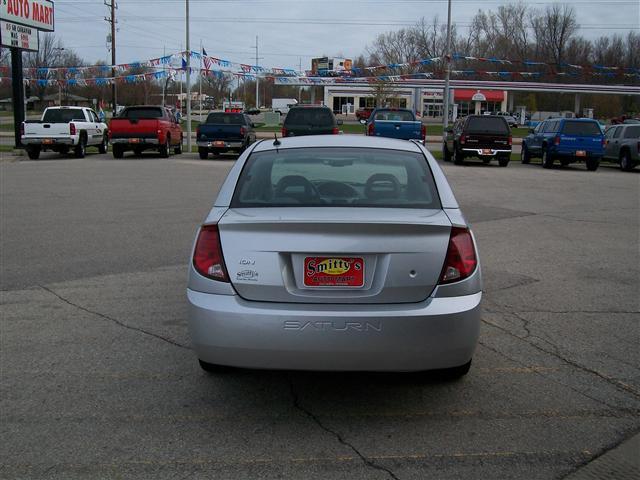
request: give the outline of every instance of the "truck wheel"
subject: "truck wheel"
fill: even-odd
[[[113,157],[116,159],[122,159],[124,156],[124,150],[122,146],[120,145],[114,145],[112,151],[113,149]]]
[[[74,151],[76,159],[77,158],[84,158],[86,154],[86,137],[82,136],[81,136],[78,144],[75,148]]]
[[[446,162],[451,162],[451,155],[449,151],[448,150],[446,143],[443,143],[442,151],[443,153],[443,160]]]
[[[459,165],[463,165],[464,161],[464,159],[461,153],[456,146],[454,146],[453,157],[454,164]]]
[[[105,135],[101,144],[98,146],[98,150],[100,154],[106,154],[108,150],[108,137]]]
[[[599,165],[600,162],[598,158],[588,158],[586,161],[586,167],[588,171],[595,171],[598,169]]]
[[[175,148],[174,146],[174,154],[178,155],[182,154],[183,142],[183,141],[181,137],[180,142]]]
[[[553,167],[554,160],[550,152],[549,152],[547,148],[543,149],[542,160],[542,167],[546,169],[549,169]]]
[[[510,157],[506,156],[504,157],[500,157],[499,160],[499,166],[502,167],[507,167],[510,161]]]
[[[531,159],[531,156],[529,151],[525,144],[522,145],[521,156],[521,163],[524,164],[529,164]]]
[[[39,147],[27,147],[26,150],[29,159],[34,160],[38,160],[41,152],[41,148]]]
[[[198,150],[200,160],[206,160],[208,157],[208,150],[205,148],[200,147]]]
[[[165,144],[159,148],[159,152],[161,157],[164,158],[169,158],[170,154],[170,139],[171,138],[167,137]]]
[[[632,161],[631,154],[629,151],[625,150],[621,155],[620,160],[620,164],[621,170],[626,171],[630,171],[635,167],[635,163]]]

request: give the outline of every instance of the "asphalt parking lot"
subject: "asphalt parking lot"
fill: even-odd
[[[195,229],[207,212],[233,160],[198,160],[195,154],[163,160],[147,156],[116,161],[109,156],[91,155],[80,161],[46,153],[41,161],[0,162],[1,303],[0,328],[1,425],[1,478],[196,478],[537,479],[562,478],[640,431],[639,269],[640,168],[628,174],[607,166],[590,173],[581,166],[544,170],[538,165],[443,166],[478,239],[485,280],[484,310],[481,337],[470,374],[458,382],[445,382],[431,376],[246,371],[210,376],[201,371],[190,348],[186,322],[186,266]]]

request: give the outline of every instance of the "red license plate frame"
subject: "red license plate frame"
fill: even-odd
[[[365,263],[363,257],[328,256],[309,256],[304,259],[303,275],[304,279],[304,287],[359,288],[364,287],[365,271]]]
[[[579,157],[586,157],[587,155],[586,151],[584,150],[577,150],[576,152],[576,156]]]
[[[131,138],[129,143],[136,144],[140,143],[140,139],[138,138]]]
[[[482,155],[492,155],[492,150],[490,149],[482,149]]]
[[[213,144],[216,147],[225,147],[225,142],[223,141],[214,141]]]
[[[43,139],[42,143],[46,145],[49,145],[54,143],[54,140],[49,138],[45,138],[47,139]]]

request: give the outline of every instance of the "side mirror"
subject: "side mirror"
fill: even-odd
[[[364,119],[362,119],[358,122],[362,124],[363,124],[363,125],[367,123],[368,122]]]
[[[339,126],[343,125],[343,121],[341,120],[337,120],[337,125]]]

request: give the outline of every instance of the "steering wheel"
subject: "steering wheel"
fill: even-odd
[[[301,175],[289,175],[281,178],[278,182],[275,189],[275,197],[290,197],[302,202],[302,201],[317,200],[319,199],[319,195],[316,189],[311,182]],[[302,191],[299,191],[296,187],[302,187]],[[290,189],[294,189],[294,191],[286,191]]]

